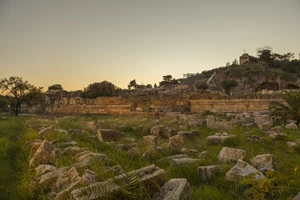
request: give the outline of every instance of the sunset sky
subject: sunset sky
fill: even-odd
[[[237,58],[245,51],[252,55],[256,55],[256,48],[267,45],[273,47],[273,51],[277,53],[295,52],[295,57],[299,59],[300,47],[300,0],[294,0],[31,0],[0,0],[0,78],[12,76],[19,76],[37,86],[42,86],[46,88],[50,85],[58,83],[68,90],[82,89],[91,83],[107,80],[122,88],[126,88],[128,83],[135,78],[138,84],[154,84],[162,80],[162,76],[170,74],[176,78],[181,78],[184,73],[195,73],[223,66]]]

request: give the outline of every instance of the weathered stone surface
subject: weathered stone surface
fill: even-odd
[[[254,122],[254,118],[248,113],[240,113],[238,114],[234,114],[233,113],[232,118],[231,120],[233,125],[239,125],[252,123]]]
[[[287,145],[290,147],[293,147],[298,146],[298,143],[290,141],[287,141]]]
[[[208,151],[204,151],[200,153],[200,157],[204,158],[208,158],[209,156],[209,152]]]
[[[254,114],[254,120],[257,125],[262,124],[266,124],[264,123],[269,124],[271,124],[271,126],[273,125],[273,121],[272,117],[268,116],[270,115],[262,114],[264,115],[258,114]]]
[[[62,149],[60,154],[61,156],[68,155],[75,155],[81,152],[88,150],[88,148],[81,148],[77,146],[73,146],[75,147],[69,147]]]
[[[181,150],[180,151],[185,154],[196,156],[196,155],[200,153],[196,150],[195,149],[181,148]]]
[[[142,158],[150,158],[160,155],[164,152],[163,148],[158,146],[153,146],[151,147],[142,154]]]
[[[236,181],[234,182],[241,180],[242,178],[254,173],[256,173],[258,172],[256,179],[260,180],[261,179],[265,177],[256,169],[252,166],[250,165],[246,162],[242,160],[238,160],[236,165],[227,172],[225,176],[225,179],[229,181]]]
[[[163,130],[162,136],[165,137],[171,137],[177,134],[177,129],[169,127],[165,127]]]
[[[173,149],[181,149],[184,145],[184,140],[182,136],[180,135],[176,135],[174,136],[169,138],[168,148]]]
[[[158,162],[171,161],[172,159],[187,158],[188,158],[188,155],[186,154],[177,154],[179,155],[175,155],[167,157],[162,158],[158,160]]]
[[[111,141],[119,141],[124,135],[124,133],[114,130],[108,129],[98,129],[97,131],[97,135],[100,142]]]
[[[295,200],[300,200],[300,192],[292,199]]]
[[[277,140],[282,139],[287,137],[287,135],[283,133],[273,133],[269,135],[270,138],[274,140]]]
[[[124,174],[125,173],[122,167],[120,166],[122,165],[116,165],[112,167],[107,170],[107,172],[112,174],[116,176],[119,175]]]
[[[55,164],[55,156],[56,148],[51,144],[48,141],[44,140],[37,150],[33,156],[30,160],[29,165],[30,168],[35,167],[42,164]]]
[[[65,188],[68,188],[72,183],[77,182],[80,178],[78,173],[75,167],[72,167],[71,169],[66,172],[63,173],[56,179],[55,184],[55,190],[59,191]]]
[[[126,137],[122,138],[121,142],[128,143],[136,143],[136,139],[135,138],[131,138]]]
[[[118,144],[115,148],[116,151],[127,151],[133,148],[133,147],[137,147],[137,143],[128,143],[126,144]]]
[[[42,164],[35,168],[36,173],[36,177],[37,176],[53,171],[57,170],[57,168],[55,166],[46,164]]]
[[[31,148],[29,157],[32,158],[32,157],[36,152],[38,148],[39,148],[43,141],[41,140],[37,140],[39,141],[36,141],[31,144]]]
[[[272,131],[281,132],[282,131],[282,127],[280,126],[276,126],[271,128]]]
[[[149,146],[156,146],[157,142],[157,136],[151,135],[147,135],[149,136],[143,136],[143,141],[144,145]]]
[[[249,142],[255,142],[253,143],[260,142],[258,143],[264,142],[264,139],[262,137],[253,135],[247,138],[248,143]]]
[[[139,157],[141,155],[141,151],[136,147],[135,147],[131,148],[131,149],[127,151],[128,156],[131,157]]]
[[[213,129],[225,129],[225,130],[233,128],[233,125],[231,121],[229,122],[228,122],[224,120],[222,120],[212,115],[208,115],[206,119],[206,124],[208,128]]]
[[[226,135],[228,136],[222,135],[217,136],[219,135],[212,135],[214,136],[209,136],[207,137],[207,141],[212,144],[223,144],[226,140],[227,139],[231,137],[236,137],[233,135]]]
[[[255,157],[251,159],[251,163],[253,167],[254,166],[257,169],[273,169],[273,155],[271,154],[261,154],[263,155],[258,155]]]
[[[57,195],[57,193],[55,192],[51,192],[46,195],[46,200],[55,200]]]
[[[50,126],[41,130],[40,132],[39,130],[38,137],[38,138],[43,139],[44,139],[44,137],[46,134],[55,130],[56,126],[55,124],[54,124]]]
[[[209,166],[201,166],[197,168],[198,177],[202,180],[208,180],[212,178],[219,170],[221,166],[217,165],[213,165]]]
[[[83,184],[91,184],[97,182],[97,178],[96,177],[95,172],[92,171],[88,169],[86,170],[85,170],[82,176],[80,181],[82,185]]]
[[[171,162],[172,166],[181,165],[187,165],[191,163],[193,163],[199,161],[198,159],[186,158],[175,158],[174,160],[173,158]]]
[[[89,154],[85,154],[81,156],[77,159],[79,163],[80,162],[81,162],[87,159],[88,158],[93,158],[93,159],[98,161],[101,162],[105,163],[108,159],[106,155],[105,154],[93,153],[87,153]]]
[[[243,159],[245,157],[246,153],[246,151],[241,149],[236,149],[227,147],[223,147],[218,156],[218,161],[223,163],[224,162],[235,162],[240,159]]]
[[[259,129],[262,131],[267,131],[271,130],[272,126],[272,124],[270,123],[260,123],[262,124],[258,124]]]
[[[153,200],[186,200],[190,199],[191,193],[190,189],[190,185],[187,180],[188,179],[183,179],[179,178],[177,179],[172,179],[170,180],[166,183],[163,186],[160,190],[160,192],[154,195]]]
[[[194,139],[194,135],[189,131],[178,131],[178,133],[177,134],[182,136],[184,139],[188,140],[191,139],[189,140]]]
[[[167,127],[164,125],[156,125],[152,127],[150,133],[152,135],[158,136],[163,135],[164,129]]]
[[[285,127],[286,129],[293,130],[297,130],[298,128],[296,124],[294,123],[289,123],[291,124],[287,124]]]
[[[96,122],[94,121],[89,121],[91,122],[87,122],[87,127],[94,133],[96,133],[98,128]]]
[[[150,187],[154,188],[160,185],[165,181],[165,177],[166,173],[163,169],[160,169],[154,165],[149,165],[151,166],[144,167],[138,170],[134,170],[134,171],[114,177],[105,181],[92,184],[87,187],[74,190],[71,193],[73,200],[86,199],[92,200],[95,199],[103,199],[107,198],[110,194],[117,194],[120,189],[120,187],[118,183],[122,182],[123,187],[128,186],[133,186],[137,187],[142,186]],[[96,193],[90,188],[98,188]]]

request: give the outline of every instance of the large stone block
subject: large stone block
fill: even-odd
[[[235,162],[240,159],[243,159],[245,157],[246,153],[246,151],[241,149],[236,149],[227,147],[223,147],[218,156],[218,161],[223,163],[226,162]]]
[[[29,165],[30,168],[35,167],[42,164],[55,164],[56,156],[55,158],[56,149],[52,144],[45,140],[44,140],[37,150],[33,156],[30,160]]]

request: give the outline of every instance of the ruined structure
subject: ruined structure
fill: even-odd
[[[240,63],[239,61],[240,65],[241,65],[249,63],[256,63],[258,60],[256,57],[252,56],[247,53],[244,53],[244,54],[240,56]]]

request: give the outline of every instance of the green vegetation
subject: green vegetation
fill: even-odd
[[[159,123],[171,126],[179,130],[198,130],[199,134],[191,140],[185,140],[185,147],[199,151],[208,151],[208,157],[197,155],[190,157],[200,159],[196,162],[185,166],[171,166],[169,162],[160,162],[159,159],[180,153],[179,150],[167,151],[168,138],[159,137],[158,143],[165,151],[150,158],[131,157],[125,152],[115,150],[113,146],[106,143],[102,143],[91,137],[93,133],[86,127],[86,122],[93,120],[102,128],[109,128],[116,129],[125,133],[125,137],[132,137],[136,139],[141,153],[147,150],[142,141],[142,137],[148,134],[155,121],[154,117],[149,115],[147,120],[141,122],[141,117],[103,116],[86,116],[71,116],[58,119],[49,119],[34,117],[9,117],[8,121],[0,121],[0,165],[2,171],[0,185],[0,199],[45,199],[46,191],[34,191],[29,186],[31,181],[35,176],[34,171],[28,169],[30,146],[26,141],[32,141],[37,138],[38,128],[50,126],[57,120],[57,129],[73,129],[72,134],[66,134],[56,131],[48,133],[45,138],[50,141],[56,140],[56,146],[62,149],[65,141],[76,141],[79,147],[87,147],[93,152],[106,154],[109,160],[106,166],[101,163],[96,162],[89,167],[95,173],[98,180],[103,181],[115,175],[107,170],[108,166],[121,165],[126,173],[154,163],[167,172],[167,180],[173,178],[186,178],[191,185],[192,199],[229,199],[292,199],[300,190],[300,172],[299,168],[300,158],[300,147],[287,147],[286,141],[295,141],[299,136],[299,131],[283,130],[287,137],[281,140],[275,141],[264,135],[256,128],[249,129],[238,127],[228,131],[229,134],[237,136],[228,140],[222,145],[212,145],[207,142],[206,137],[220,131],[206,128],[206,126],[192,127],[185,120],[177,120],[178,123],[173,123],[174,119],[162,118]],[[244,149],[247,153],[244,160],[248,162],[257,155],[268,153],[274,154],[275,172],[267,174],[266,178],[256,182],[252,175],[237,183],[229,182],[224,179],[226,172],[236,163],[228,163],[210,180],[205,181],[198,178],[196,170],[199,166],[218,165],[217,156],[223,146]],[[143,187],[135,188],[123,186],[124,199],[151,199],[148,190]],[[57,157],[56,166],[61,167],[76,163],[74,156]],[[264,139],[264,143],[251,143],[247,141],[250,131],[252,135],[260,136]],[[84,170],[78,168],[81,176]],[[140,124],[146,131],[139,128]],[[207,110],[206,114],[211,114]],[[75,130],[85,130],[79,132]]]
[[[234,80],[225,80],[223,81],[222,82],[222,86],[225,91],[226,94],[229,95],[230,95],[230,90],[238,85],[238,82]]]
[[[63,88],[61,84],[54,84],[50,86],[49,85],[48,90],[63,90]]]
[[[5,78],[0,80],[0,90],[1,88],[3,92],[6,92],[13,97],[11,103],[10,101],[11,106],[15,107],[14,108],[15,114],[17,117],[21,109],[21,105],[22,103],[26,103],[29,105],[36,103],[38,103],[44,100],[44,96],[42,93],[42,87],[36,87],[28,83],[28,81],[23,81],[21,77],[8,77],[10,78]]]
[[[120,88],[119,88],[110,82],[106,81],[101,81],[103,82],[98,82],[90,84],[89,84],[87,88],[84,88],[82,95],[83,98],[95,98],[104,96],[105,97],[117,96],[119,91],[120,91]]]
[[[281,102],[275,101],[270,104],[271,115],[277,117],[279,117],[285,121],[289,119],[294,120],[296,120],[299,124],[300,120],[300,91],[288,91],[281,95],[281,98],[286,102]]]

